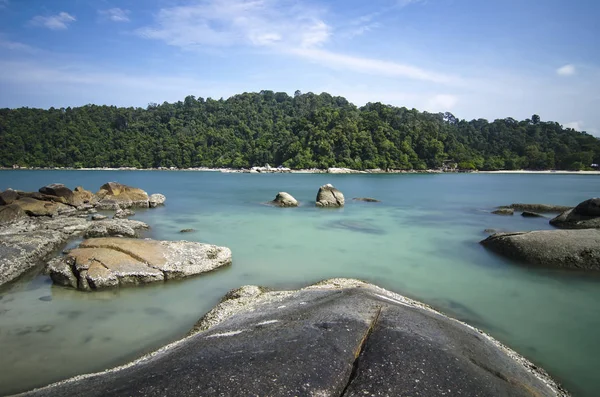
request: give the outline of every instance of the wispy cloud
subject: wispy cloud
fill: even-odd
[[[129,16],[130,12],[129,10],[118,8],[113,8],[105,10],[99,10],[98,12],[101,17],[105,18],[114,22],[129,22],[130,20]]]
[[[9,0],[0,0],[0,9],[6,8],[9,4]]]
[[[24,43],[13,41],[6,39],[0,34],[0,47],[13,51],[19,51],[32,54],[40,51],[39,49]]]
[[[66,12],[61,12],[57,15],[45,16],[36,16],[30,20],[30,24],[33,26],[44,27],[53,30],[63,30],[67,29],[69,24],[77,20],[75,17]]]
[[[584,123],[581,121],[574,121],[566,123],[564,125],[565,128],[571,128],[575,130],[581,131],[583,128]]]
[[[457,96],[448,94],[437,94],[428,100],[428,102],[426,106],[427,110],[439,112],[449,111],[453,109],[457,104],[459,102],[459,98]]]
[[[576,69],[574,65],[572,64],[567,64],[557,69],[556,72],[558,75],[565,76],[570,76],[575,74],[576,73]]]

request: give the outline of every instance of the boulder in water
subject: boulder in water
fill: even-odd
[[[600,230],[594,229],[583,229],[581,230],[548,230],[511,233],[497,233],[483,240],[481,244],[500,255],[526,263],[539,266],[600,271]]]
[[[467,396],[568,396],[566,392],[542,370],[482,331],[447,317],[416,301],[357,280],[333,279],[296,291],[268,291],[258,286],[246,286],[228,293],[219,304],[199,321],[189,336],[125,366],[90,376],[78,377],[29,392],[24,396],[104,396],[109,389],[121,395],[165,396],[184,396],[196,393],[219,396],[253,395],[268,396],[436,396],[445,394]]]
[[[514,209],[510,208],[500,208],[492,212],[492,214],[501,215],[513,215],[514,213]]]
[[[79,247],[68,252],[64,257],[55,259],[49,263],[48,268],[52,280],[58,284],[84,290],[96,290],[118,286],[143,284],[160,281],[182,278],[210,271],[222,266],[231,264],[231,252],[228,248],[199,243],[183,241],[161,241],[120,238],[96,238],[83,241]]]
[[[345,203],[344,195],[331,184],[327,184],[320,187],[316,199],[316,206],[321,207],[343,207]]]
[[[149,198],[147,193],[141,189],[132,187],[115,182],[110,182],[101,186],[100,190],[96,193],[95,198],[97,202],[96,207],[100,209],[114,209],[135,207],[148,208],[149,206]]]
[[[357,198],[353,198],[354,201],[358,201],[367,202],[378,203],[382,201],[373,198],[365,197],[359,197]]]
[[[286,192],[279,192],[271,203],[274,205],[282,207],[295,207],[299,206],[297,201],[293,196]]]
[[[149,207],[154,208],[160,205],[164,205],[165,201],[166,201],[166,197],[162,194],[154,193],[156,194],[152,194],[149,198]]]
[[[550,224],[559,228],[568,229],[579,229],[600,228],[600,198],[592,198],[579,204],[574,208],[564,212],[550,221]]]
[[[536,212],[528,211],[523,211],[521,215],[523,217],[541,217],[543,218],[544,216]]]

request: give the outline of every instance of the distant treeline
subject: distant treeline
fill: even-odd
[[[450,113],[431,113],[375,103],[358,108],[342,97],[296,92],[294,96],[270,91],[246,93],[223,100],[206,99],[189,96],[177,103],[150,104],[146,109],[89,105],[81,107],[43,110],[30,108],[0,109],[0,166],[57,167],[221,167],[244,168],[258,165],[285,166],[294,169],[340,167],[359,169],[418,169],[435,168],[455,163],[462,169],[496,170],[501,169],[586,169],[593,163],[600,163],[600,140],[586,133],[564,128],[556,122],[542,122],[537,114],[522,122],[509,118],[489,122],[483,119],[468,121],[458,119]]]

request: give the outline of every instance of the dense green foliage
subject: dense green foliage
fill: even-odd
[[[43,110],[26,108],[0,110],[0,166],[59,167],[176,167],[183,168],[203,166],[240,168],[267,164],[301,168],[346,167],[356,169],[421,169],[439,167],[454,161],[462,169],[582,169],[600,161],[600,141],[591,135],[563,128],[556,122],[541,122],[538,115],[520,122],[510,118],[491,121],[481,119],[469,121],[459,120],[449,113],[431,113],[374,103],[358,108],[343,98],[326,94],[295,94],[293,98],[285,93],[262,91],[258,93],[246,93],[223,100],[202,99],[189,96],[182,102],[149,105],[146,109],[90,105],[81,107]]]

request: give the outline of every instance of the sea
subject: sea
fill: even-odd
[[[52,383],[75,375],[99,371],[126,363],[181,337],[230,290],[245,285],[258,285],[280,290],[295,289],[332,277],[358,278],[425,303],[446,314],[481,329],[541,367],[576,396],[597,396],[600,388],[598,369],[600,362],[600,274],[528,266],[501,258],[483,248],[478,242],[487,237],[485,230],[514,231],[553,229],[548,222],[552,215],[542,218],[492,215],[495,207],[515,203],[541,203],[573,206],[584,200],[600,195],[600,175],[522,174],[256,174],[172,171],[62,171],[0,170],[0,187],[34,191],[49,183],[62,183],[74,189],[78,185],[95,192],[106,182],[115,181],[167,196],[166,205],[153,209],[137,209],[133,218],[148,223],[152,228],[143,236],[155,239],[195,241],[231,247],[234,262],[229,267],[181,281],[88,293],[53,285],[40,267],[0,289],[0,395],[11,394]],[[334,209],[315,208],[314,202],[319,187],[329,182],[345,194],[346,206]],[[291,194],[301,203],[298,208],[281,208],[265,205],[282,190]],[[357,197],[375,197],[380,203],[353,201]],[[195,229],[190,233],[180,233],[180,229]],[[73,247],[80,241],[74,240],[66,248]]]

